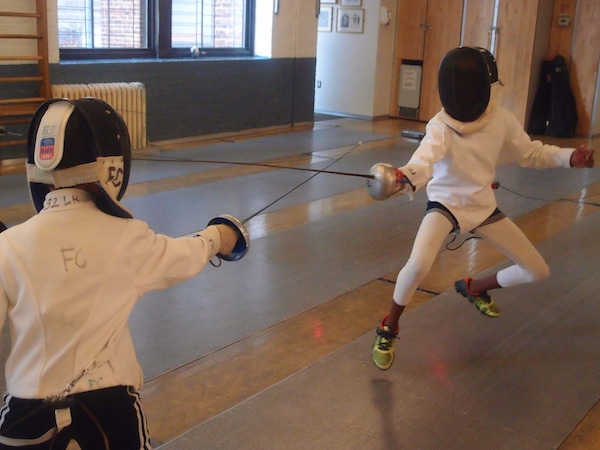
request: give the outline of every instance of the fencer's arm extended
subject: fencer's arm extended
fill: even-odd
[[[532,140],[530,136],[525,132],[522,126],[512,114],[505,114],[503,117],[507,131],[503,149],[503,154],[498,162],[498,165],[512,162],[516,162],[519,166],[528,168],[539,169],[580,167],[573,164],[579,164],[582,162],[577,160],[579,155],[583,155],[587,153],[576,152],[575,161],[572,161],[573,155],[577,150],[573,148],[565,148],[549,144],[545,144],[539,140]]]
[[[434,118],[426,125],[426,134],[413,154],[407,163],[399,168],[411,184],[413,191],[418,191],[424,188],[432,178],[434,164],[444,159],[448,151],[447,138],[446,133],[455,133],[440,121]]]
[[[399,192],[407,194],[412,198],[412,194],[426,186],[433,174],[433,164],[443,158],[448,150],[444,142],[444,127],[439,123],[432,120],[426,125],[426,134],[406,165],[399,167],[394,167],[386,163],[375,164],[371,169],[370,173],[373,177],[368,183],[369,194],[376,200],[384,200]]]

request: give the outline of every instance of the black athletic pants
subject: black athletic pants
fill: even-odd
[[[109,388],[79,393],[68,396],[66,405],[59,405],[63,410],[68,405],[69,412],[59,410],[59,416],[71,415],[71,424],[57,432],[56,405],[51,405],[40,399],[20,399],[5,393],[4,403],[0,411],[0,449],[40,450],[44,449],[61,450],[66,449],[69,442],[74,439],[83,450],[130,450],[151,449],[146,420],[138,393],[132,387],[118,386]]]

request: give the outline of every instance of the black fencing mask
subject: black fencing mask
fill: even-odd
[[[490,52],[482,48],[472,47],[458,47],[448,52],[441,62],[438,75],[438,87],[441,102],[446,112],[453,118],[462,122],[471,122],[477,120],[484,112],[489,104],[491,92],[491,84],[498,81],[498,75],[497,66],[493,56]]]
[[[129,218],[131,214],[119,201],[123,196],[128,185],[131,163],[131,148],[129,134],[125,123],[122,118],[112,106],[102,100],[94,98],[83,98],[78,100],[56,99],[47,101],[41,105],[33,117],[29,131],[28,148],[27,175],[31,196],[35,207],[38,212],[43,208],[45,197],[52,185],[58,188],[75,186],[86,183],[97,183],[100,188],[95,201],[100,210],[115,216]]]

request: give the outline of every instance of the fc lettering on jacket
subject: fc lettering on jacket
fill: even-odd
[[[84,255],[82,249],[76,249],[73,247],[68,248],[61,248],[61,252],[63,260],[65,272],[69,272],[69,268],[76,269],[84,269],[87,265],[87,261]]]

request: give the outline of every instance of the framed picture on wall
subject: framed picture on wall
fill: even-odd
[[[321,6],[318,18],[318,32],[332,32],[333,16],[333,7]]]
[[[337,0],[321,0],[320,3],[323,4],[336,4],[337,2]]]
[[[341,6],[348,6],[357,7],[362,6],[362,0],[340,0],[341,2]],[[324,2],[322,1],[321,1],[322,3]]]
[[[339,8],[337,15],[337,32],[358,33],[363,33],[364,25],[364,9],[356,8]]]

